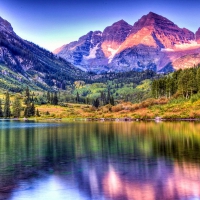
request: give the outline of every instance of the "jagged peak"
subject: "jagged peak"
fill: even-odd
[[[167,20],[167,18],[161,15],[151,11],[147,14],[143,16],[145,16],[159,18],[166,18]],[[168,20],[169,20],[169,19],[168,18]]]
[[[112,26],[121,25],[125,25],[132,26],[126,22],[126,21],[122,19],[112,24]]]
[[[158,14],[151,11],[145,16],[158,17],[162,17],[162,16]]]
[[[0,29],[5,31],[12,32],[13,32],[13,28],[9,22],[1,17],[0,18]]]
[[[175,28],[176,29],[180,28],[178,26],[168,19],[160,15],[153,12],[149,12],[148,14],[142,16],[138,21],[134,23],[131,33],[135,33],[140,30],[144,27],[152,27],[154,28],[159,27],[163,27],[160,29],[164,29],[166,26]]]
[[[173,22],[166,18],[161,15],[157,14],[153,12],[149,12],[148,14],[141,17],[135,24],[143,22],[144,23],[147,25],[151,25],[156,23],[161,20],[164,21],[168,21],[168,23],[173,24],[174,24]]]
[[[94,35],[101,35],[102,33],[102,31],[96,30],[98,31],[94,31],[93,34]]]

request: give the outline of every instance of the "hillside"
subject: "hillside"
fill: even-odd
[[[17,35],[13,30],[11,24],[4,19],[0,18],[0,79],[0,87],[4,89],[9,89],[13,91],[19,91],[22,87],[26,87],[27,84],[33,89],[37,90],[46,89],[51,90],[55,90],[58,88],[65,89],[65,85],[70,85],[76,80],[83,79],[83,80],[87,79],[87,74],[76,68],[68,62],[56,56],[50,52],[28,41],[24,40]]]

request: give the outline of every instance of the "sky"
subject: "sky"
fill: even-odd
[[[108,26],[122,19],[132,25],[144,15],[149,13],[151,11],[166,17],[182,28],[184,27],[194,32],[200,27],[200,0],[0,0],[0,16],[10,22],[17,34],[24,39],[28,40],[37,44],[42,47],[52,51],[59,47],[72,41],[76,41],[80,37],[91,31],[99,30],[102,31]]]

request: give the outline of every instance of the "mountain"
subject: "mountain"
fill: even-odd
[[[63,59],[56,56],[52,53],[34,44],[19,37],[14,31],[10,23],[2,18],[0,16],[0,87],[6,89],[14,91],[20,91],[24,87],[28,85],[33,89],[50,89],[65,88],[65,86],[71,84],[74,80],[87,78],[87,75],[79,69],[74,67],[73,65]]]
[[[197,43],[200,44],[200,27],[195,34]]]
[[[72,42],[54,51],[55,54],[62,57],[76,66],[87,71],[93,71],[97,73],[112,71],[116,72],[136,70],[137,71],[142,71],[148,69],[158,72],[163,72],[172,71],[176,69],[187,67],[193,67],[195,62],[196,64],[200,63],[199,55],[200,53],[200,28],[196,34],[185,28],[181,28],[168,19],[162,16],[152,12],[151,12],[143,16],[132,26],[123,20],[121,20],[104,29],[102,33],[100,31],[90,32],[86,35],[82,37],[76,42]],[[97,43],[94,43],[93,38],[94,34],[98,34],[98,38]],[[182,63],[183,60],[188,62],[182,67]],[[184,59],[186,55],[188,59]]]
[[[78,41],[70,43],[59,48],[54,51],[54,53],[63,58],[82,69],[87,71],[104,72],[109,70],[108,64],[112,59],[120,46],[126,39],[132,28],[133,27],[123,20],[121,20],[106,28],[103,32],[99,31],[92,32],[92,31],[81,37]]]

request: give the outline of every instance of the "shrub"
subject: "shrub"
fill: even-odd
[[[117,105],[112,107],[112,112],[118,112],[123,110],[123,109],[122,105]]]

